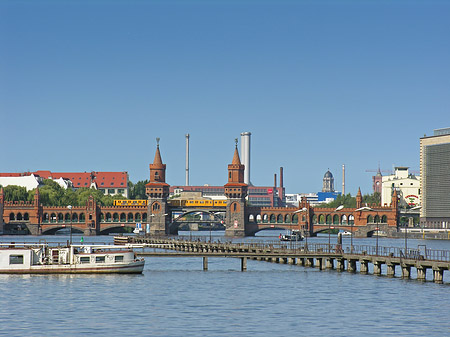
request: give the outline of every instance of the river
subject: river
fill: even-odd
[[[240,272],[240,259],[224,258],[209,258],[209,271],[202,271],[202,258],[147,258],[144,273],[139,275],[0,275],[0,335],[15,336],[269,336],[383,336],[391,335],[410,336],[441,336],[450,334],[450,272],[444,271],[444,285],[412,280],[350,273],[249,260],[246,272]],[[425,244],[429,248],[450,250],[450,241],[428,240],[408,240],[409,247]],[[0,242],[37,241],[35,236],[0,236]],[[379,246],[404,246],[404,240],[379,238]],[[279,233],[267,230],[252,240],[275,240]],[[112,242],[112,236],[86,237],[85,242]],[[38,237],[49,241],[66,242],[68,235]],[[328,243],[328,235],[308,239],[308,243]],[[354,239],[354,244],[375,244],[375,238]],[[214,240],[223,239],[223,233],[212,232]],[[74,241],[79,242],[81,236],[74,234]],[[336,242],[336,236],[331,235],[332,242]],[[349,238],[344,238],[344,247],[348,242]],[[209,232],[199,233],[209,236]]]

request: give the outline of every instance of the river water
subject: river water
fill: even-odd
[[[209,271],[202,271],[202,258],[147,258],[144,273],[139,275],[0,275],[0,335],[11,336],[276,336],[384,336],[389,335],[412,336],[444,336],[450,334],[450,272],[444,272],[444,284],[378,276],[357,274],[249,260],[246,272],[240,272],[240,259],[224,258],[209,258]],[[450,241],[426,240],[408,240],[409,247],[425,244],[429,248],[450,250]],[[36,241],[34,236],[1,236],[0,242]],[[379,238],[379,246],[404,246],[404,240]],[[276,240],[279,232],[262,232],[255,240]],[[112,236],[85,238],[85,242],[112,242]],[[308,243],[328,243],[328,235],[308,239]],[[66,242],[68,236],[48,236],[43,238],[49,241]],[[375,244],[375,238],[354,239],[354,244]],[[213,239],[223,239],[223,233],[213,232]],[[81,236],[74,236],[74,241],[78,242]],[[332,242],[336,242],[336,236],[331,236]],[[344,247],[349,239],[344,237]]]

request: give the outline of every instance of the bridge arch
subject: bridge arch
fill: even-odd
[[[42,234],[45,235],[53,235],[58,231],[64,229],[68,229],[69,227],[62,225],[48,225],[42,227]],[[74,225],[71,226],[72,230],[72,233],[83,233],[83,229]]]

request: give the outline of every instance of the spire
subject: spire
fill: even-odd
[[[237,144],[236,146],[232,162],[232,165],[241,165],[241,163],[237,147]]]
[[[159,144],[160,138],[156,138],[157,143],[157,147],[154,160],[153,165],[162,165],[162,161],[160,152],[159,148]]]
[[[360,188],[360,186],[357,193],[358,194],[356,195],[361,197],[362,196]]]

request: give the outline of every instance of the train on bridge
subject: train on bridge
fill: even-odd
[[[168,204],[173,207],[226,207],[228,201],[224,200],[183,200],[176,199],[172,200],[168,200]],[[148,199],[137,199],[135,200],[131,199],[115,199],[114,202],[114,206],[148,206]]]

